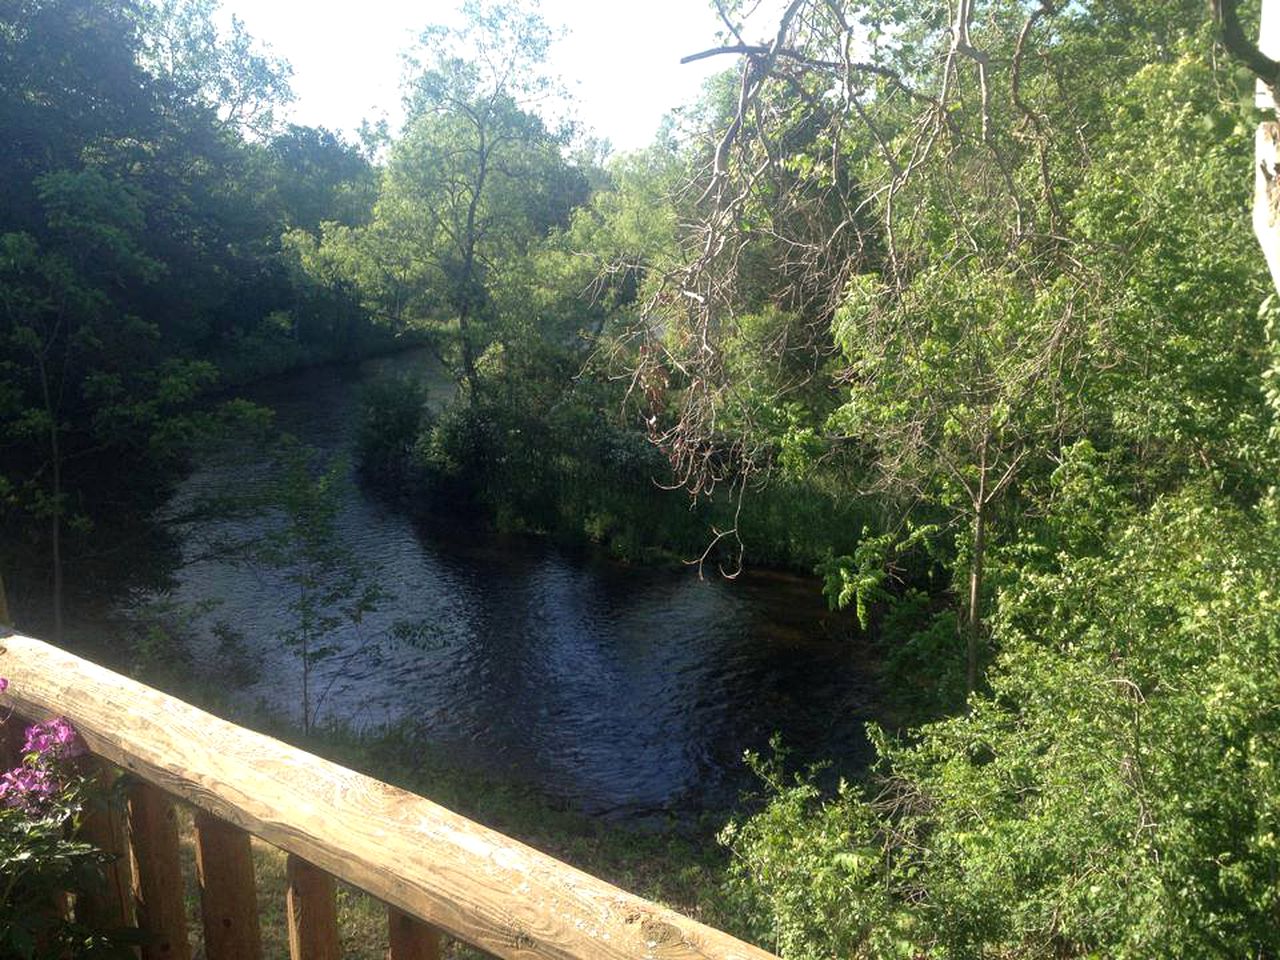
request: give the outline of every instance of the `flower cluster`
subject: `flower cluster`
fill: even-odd
[[[25,763],[0,775],[0,804],[36,813],[61,792],[63,785],[60,779],[46,766],[29,765]]]
[[[73,727],[64,718],[57,718],[46,723],[32,725],[26,729],[23,752],[28,755],[35,754],[42,758],[56,761],[73,759],[85,753],[85,749]]]
[[[61,768],[64,763],[86,753],[85,748],[72,726],[62,717],[47,722],[34,724],[26,728],[23,749],[23,760],[20,765],[0,774],[0,804],[36,813],[61,794],[67,785]],[[8,688],[8,680],[0,677],[0,693]]]

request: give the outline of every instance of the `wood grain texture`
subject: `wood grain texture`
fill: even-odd
[[[127,811],[122,794],[114,788],[118,773],[113,766],[93,757],[86,757],[82,763],[82,773],[96,781],[98,792],[85,807],[80,834],[83,839],[111,856],[112,860],[103,866],[103,883],[77,893],[75,912],[78,919],[97,929],[114,929],[133,926],[134,920],[133,882],[128,838]]]
[[[190,960],[185,911],[185,893],[175,809],[172,799],[150,783],[138,782],[129,787],[129,837],[133,855],[132,868],[138,925],[148,937],[141,949],[142,960]]]
[[[341,960],[341,955],[336,908],[336,892],[333,877],[294,854],[289,854],[286,864],[287,888],[287,919],[291,960]]]
[[[197,874],[200,891],[206,960],[261,960],[262,948],[250,834],[203,811],[198,811],[194,820]]]
[[[418,920],[394,907],[388,907],[388,940],[389,944],[387,960],[441,960],[442,954],[441,936],[438,930]]]
[[[15,635],[0,641],[0,674],[14,681],[0,701],[45,717],[60,712],[76,726],[91,750],[175,795],[303,859],[459,939],[499,957],[592,960],[765,960],[767,952],[615,887],[422,798],[221,720],[167,695],[27,636]]]

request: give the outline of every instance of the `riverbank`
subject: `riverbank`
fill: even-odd
[[[398,331],[370,324],[348,343],[309,346],[283,334],[278,336],[273,349],[256,349],[251,343],[233,344],[213,358],[220,374],[218,388],[210,400],[233,399],[240,391],[307,371],[323,368],[353,368],[364,362],[429,350],[428,334],[414,330]]]
[[[566,546],[592,545],[629,564],[674,568],[697,562],[709,572],[770,569],[811,576],[826,557],[854,552],[867,530],[877,530],[880,522],[874,507],[816,468],[803,478],[776,476],[744,491],[726,484],[692,498],[671,475],[671,464],[641,428],[618,414],[627,405],[618,385],[584,376],[530,385],[513,383],[510,374],[468,402],[440,403],[440,396],[408,374],[369,383],[360,400],[357,453],[363,479],[417,517],[460,516],[499,532],[536,534]]]

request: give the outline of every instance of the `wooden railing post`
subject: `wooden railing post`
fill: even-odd
[[[389,941],[388,960],[441,960],[441,936],[437,929],[393,907],[388,907],[388,923]]]
[[[84,773],[92,778],[99,791],[86,807],[81,828],[82,838],[113,858],[103,866],[102,884],[78,892],[75,910],[77,919],[97,929],[114,929],[133,926],[134,920],[134,903],[125,805],[120,794],[113,788],[117,775],[114,767],[96,758],[86,756],[80,765]]]
[[[288,926],[291,960],[341,960],[336,911],[335,884],[332,876],[294,854],[290,854],[286,861]]]
[[[0,770],[9,770],[20,761],[22,726],[18,717],[10,710],[0,707]],[[3,578],[0,574],[0,639],[11,632],[11,618]]]
[[[203,811],[197,811],[195,818],[197,872],[200,890],[206,960],[259,960],[262,954],[260,927],[255,890],[254,864],[250,838],[246,832]]]
[[[133,866],[134,889],[139,926],[147,937],[141,951],[143,960],[189,960],[190,954],[186,928],[184,883],[181,870],[180,851],[174,803],[165,793],[147,783],[139,782],[129,787],[129,821]]]

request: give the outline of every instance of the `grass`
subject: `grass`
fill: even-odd
[[[264,960],[290,960],[286,916],[286,857],[283,851],[253,837],[252,843]],[[337,907],[342,956],[351,960],[384,960],[387,948],[386,915],[384,905],[361,891],[340,882],[337,891]],[[193,960],[204,960],[203,937],[196,877],[193,817],[190,808],[179,806],[179,830],[187,897],[187,920]],[[449,956],[463,957],[454,944]]]

